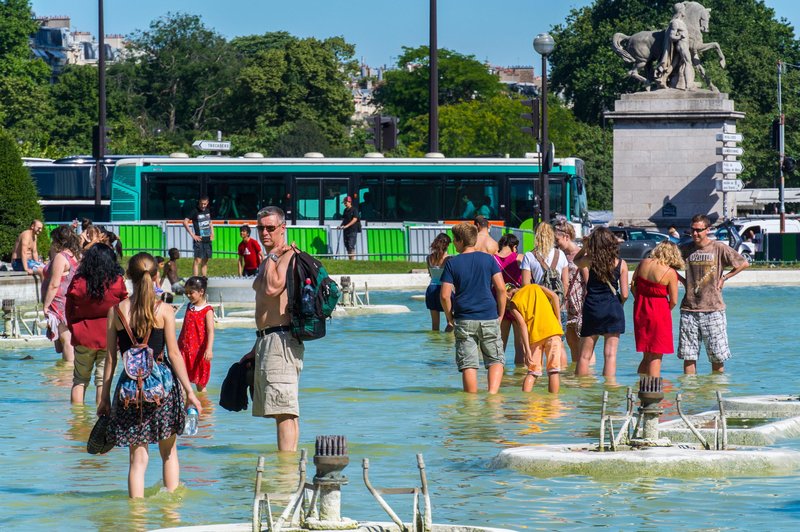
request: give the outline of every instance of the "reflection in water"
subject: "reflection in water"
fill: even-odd
[[[529,393],[527,398],[528,400],[524,410],[524,419],[527,426],[519,432],[520,436],[527,436],[540,433],[547,429],[547,427],[553,423],[553,420],[560,418],[563,414],[564,407],[560,399],[549,394],[543,395],[536,393]]]
[[[43,372],[45,379],[42,384],[51,386],[66,387],[71,389],[73,381],[73,364],[58,360]],[[69,390],[66,393],[67,400],[69,400]]]

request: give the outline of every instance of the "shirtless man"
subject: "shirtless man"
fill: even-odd
[[[37,238],[44,228],[44,224],[38,219],[32,222],[29,228],[25,230],[19,235],[12,253],[12,267],[14,271],[25,272],[29,275],[36,275],[41,276],[44,265],[39,259],[37,248]]]
[[[255,292],[255,314],[257,329],[257,338],[254,348],[244,359],[255,358],[255,368],[253,406],[253,416],[274,418],[276,422],[278,446],[279,451],[296,451],[299,438],[299,402],[298,398],[299,376],[303,366],[304,345],[291,334],[291,316],[287,311],[286,275],[289,263],[294,252],[286,242],[285,213],[279,208],[270,206],[263,209],[257,214],[257,230],[267,257],[261,264],[252,286]]]
[[[489,235],[489,224],[487,219],[483,215],[479,215],[474,218],[473,223],[478,229],[478,235],[475,250],[484,252],[493,255],[497,254],[499,250],[499,244]]]

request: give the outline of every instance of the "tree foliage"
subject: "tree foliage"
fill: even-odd
[[[30,226],[31,222],[35,219],[43,219],[41,207],[38,202],[38,193],[28,171],[23,165],[16,139],[5,130],[0,129],[0,190],[4,190],[0,197],[0,252],[7,261],[19,234]]]
[[[375,102],[389,114],[399,118],[401,127],[405,127],[405,120],[428,113],[429,73],[429,49],[426,45],[415,48],[404,47],[397,64],[398,69],[385,72],[385,81],[374,93]],[[445,49],[439,49],[439,105],[444,106],[475,100],[484,101],[501,93],[503,89],[496,76],[487,71],[487,67],[472,56]]]

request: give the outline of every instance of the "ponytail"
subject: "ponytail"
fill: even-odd
[[[154,286],[154,279],[158,268],[154,258],[149,253],[139,253],[130,259],[127,273],[133,284],[133,295],[131,303],[130,322],[131,327],[137,337],[142,338],[155,327],[155,315],[154,308],[156,301]]]

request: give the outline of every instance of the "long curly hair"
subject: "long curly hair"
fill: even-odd
[[[130,325],[137,337],[142,338],[155,326],[155,315],[154,308],[156,300],[154,286],[154,282],[158,269],[157,264],[153,256],[148,253],[143,252],[135,255],[129,260],[126,274],[133,284],[133,296],[131,300]]]
[[[617,238],[608,228],[601,227],[594,230],[585,240],[584,247],[586,254],[591,260],[590,270],[594,272],[601,282],[615,283],[614,272],[618,255],[619,244]]]
[[[429,260],[430,264],[437,266],[441,264],[447,253],[447,249],[451,243],[451,237],[445,233],[439,233],[430,245],[430,256]]]
[[[85,278],[90,299],[102,301],[106,290],[120,277],[124,274],[124,270],[119,265],[116,260],[116,254],[109,246],[102,244],[98,244],[93,246],[86,251],[76,273],[76,277]]]
[[[537,226],[535,233],[535,239],[534,252],[543,258],[546,258],[554,247],[555,238],[553,228],[549,223],[543,222]]]
[[[51,250],[59,254],[61,251],[68,250],[72,253],[76,260],[79,260],[81,256],[81,250],[80,239],[70,226],[66,225],[59,225],[51,231],[50,235],[51,243]]]
[[[650,254],[650,258],[657,262],[674,269],[684,269],[685,264],[678,246],[674,243],[665,239],[657,245]]]

